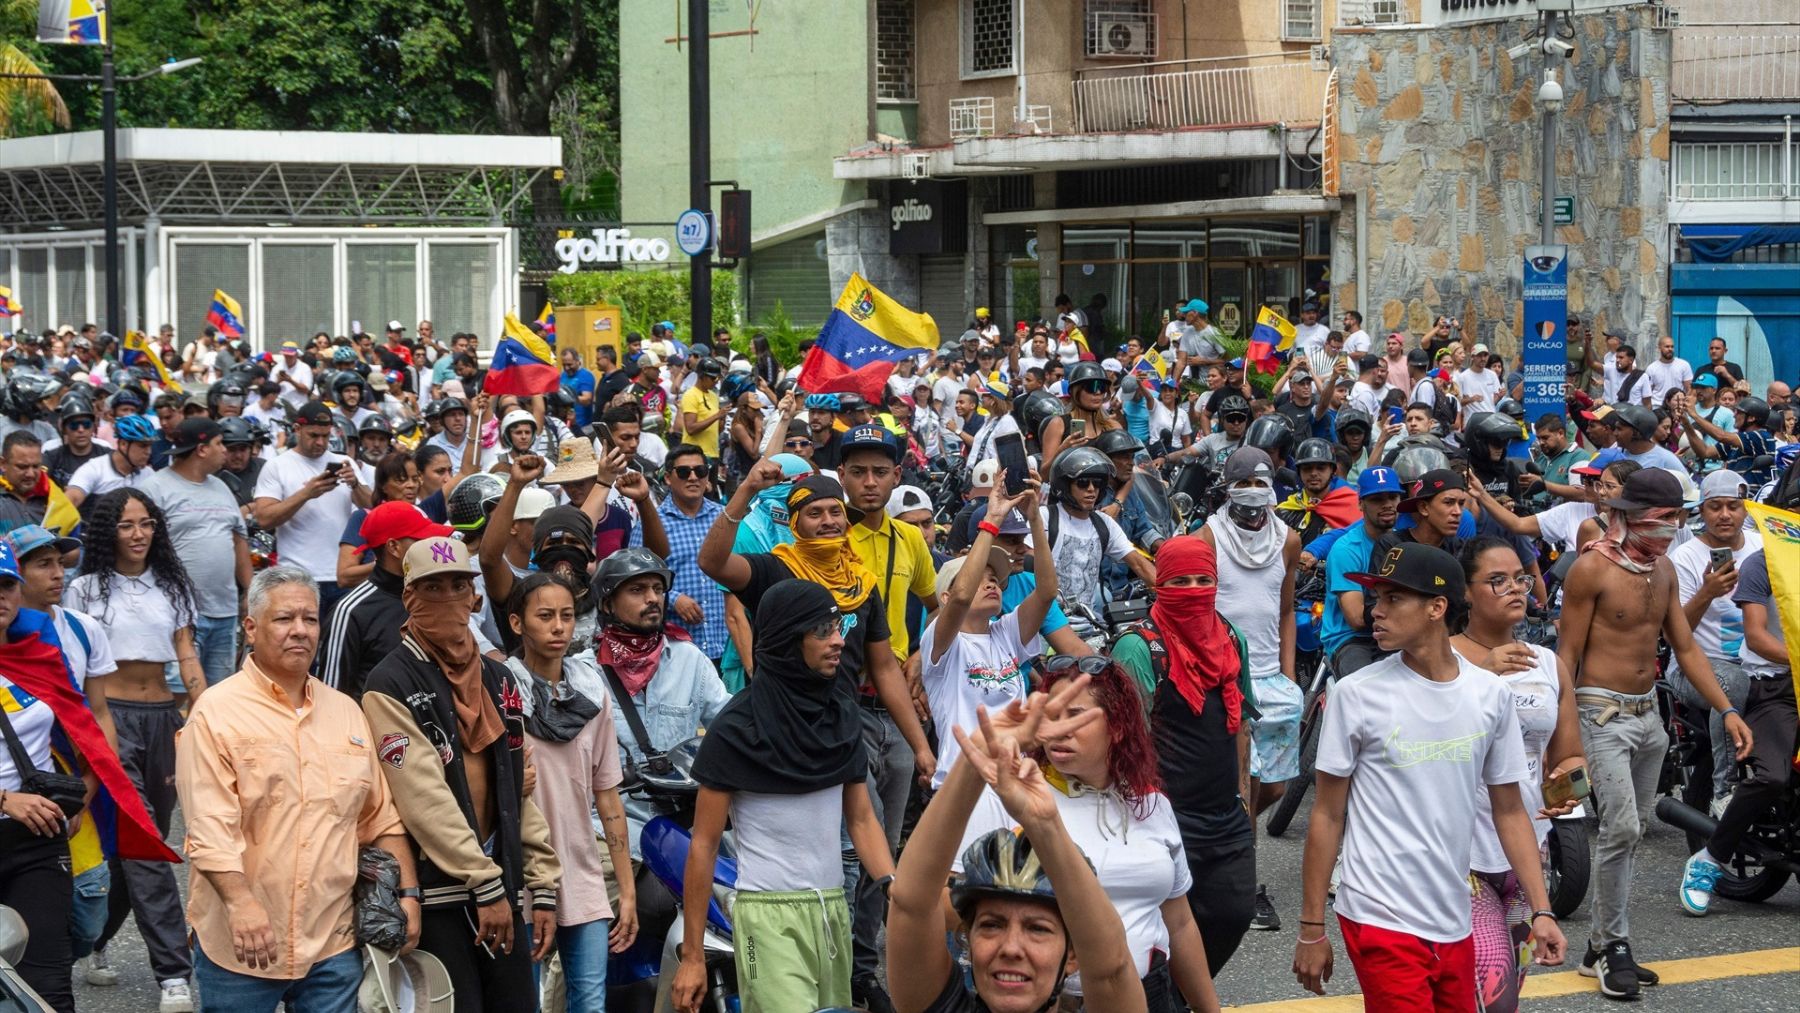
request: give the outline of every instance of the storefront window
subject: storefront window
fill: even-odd
[[[429,248],[430,304],[434,327],[446,333],[465,331],[485,335],[499,333],[498,321],[491,319],[493,292],[496,281],[495,248],[492,244],[430,243]]]
[[[1265,258],[1278,257],[1297,257],[1299,253],[1299,219],[1273,220],[1239,219],[1217,219],[1211,225],[1211,253],[1214,258],[1227,257]]]
[[[355,243],[346,245],[347,307],[354,318],[362,321],[366,330],[376,334],[389,318],[405,323],[418,320],[418,246],[411,242],[400,244]]]
[[[333,333],[332,321],[334,300],[334,247],[328,244],[265,243],[262,247],[263,295],[263,320],[256,330],[270,346],[290,338],[305,343],[312,335],[321,331]],[[279,279],[279,284],[267,284],[271,279]]]
[[[183,344],[199,333],[206,323],[215,290],[222,290],[236,299],[250,313],[251,244],[247,242],[220,243],[216,242],[178,241],[174,245],[175,303],[166,314]],[[258,332],[259,324],[253,313],[245,323],[252,333]]]

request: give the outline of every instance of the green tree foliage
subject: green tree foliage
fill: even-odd
[[[647,335],[652,325],[660,321],[676,323],[678,336],[685,344],[698,340],[692,330],[689,311],[691,287],[687,270],[616,271],[593,271],[552,275],[548,283],[552,304],[558,306],[574,306],[604,303],[622,307],[625,329]],[[712,274],[714,323],[727,325],[736,320],[737,280],[735,275],[723,271]]]

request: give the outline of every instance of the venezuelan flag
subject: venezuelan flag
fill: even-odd
[[[802,390],[815,393],[855,391],[876,405],[882,402],[886,382],[899,359],[936,349],[940,340],[937,327],[931,316],[906,309],[858,275],[853,273],[805,359],[796,385]]]
[[[1244,356],[1246,362],[1263,372],[1275,372],[1280,361],[1286,358],[1294,343],[1296,335],[1296,327],[1269,307],[1264,305],[1260,310]]]
[[[1167,380],[1170,370],[1170,364],[1156,349],[1152,348],[1145,351],[1134,365],[1134,371],[1152,373],[1160,380]]]
[[[22,307],[9,287],[0,286],[0,316],[16,316],[22,314]]]
[[[535,321],[540,324],[544,336],[551,345],[556,343],[556,327],[553,306],[547,301]]]
[[[121,365],[128,368],[147,361],[155,370],[161,383],[165,386],[178,391],[183,389],[170,375],[153,346],[142,332],[129,331],[121,345],[120,360]]]
[[[228,337],[240,337],[244,335],[243,314],[239,303],[221,290],[216,290],[207,317],[208,323],[217,328],[220,333]]]
[[[547,394],[557,390],[560,383],[560,373],[554,353],[546,341],[520,322],[515,314],[510,313],[505,316],[504,334],[494,351],[483,385],[483,392],[496,395],[509,394],[517,396]]]
[[[1778,616],[1784,630],[1800,629],[1800,581],[1795,575],[1800,572],[1800,514],[1747,500],[1743,504],[1763,537],[1763,549]],[[1800,689],[1800,638],[1787,638],[1787,657],[1763,659],[1772,663],[1788,662],[1796,687]]]
[[[1092,360],[1096,359],[1090,348],[1084,332],[1080,327],[1071,327],[1064,336],[1075,343],[1080,350],[1078,358],[1082,360]]]

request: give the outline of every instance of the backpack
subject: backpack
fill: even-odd
[[[1049,514],[1046,530],[1050,548],[1053,552],[1058,539],[1060,510],[1053,500]],[[1110,528],[1105,522],[1089,518],[1097,532],[1103,561],[1107,558],[1110,541]]]

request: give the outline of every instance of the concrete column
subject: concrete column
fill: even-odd
[[[144,294],[143,304],[145,318],[141,325],[142,331],[152,332],[163,323],[170,300],[166,298],[164,273],[160,245],[162,240],[160,219],[152,214],[145,219],[142,233],[143,255],[142,269],[134,275],[142,280]]]

